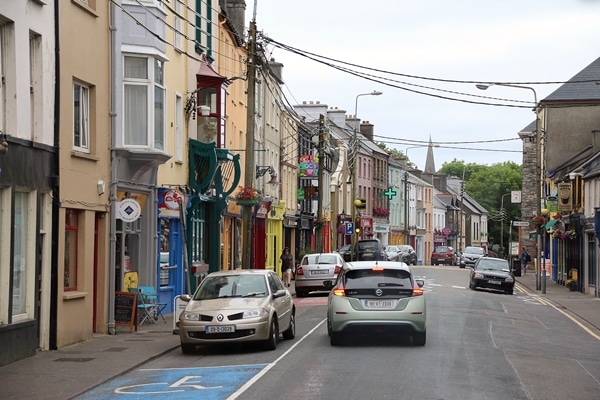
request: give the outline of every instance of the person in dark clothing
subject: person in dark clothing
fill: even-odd
[[[285,247],[282,254],[280,258],[282,275],[283,282],[286,287],[290,287],[291,280],[292,274],[292,270],[294,263],[294,259],[293,255],[291,255],[289,247]]]
[[[520,259],[522,275],[526,275],[527,268],[527,264],[531,261],[531,258],[527,251],[525,247],[523,247],[521,252]]]

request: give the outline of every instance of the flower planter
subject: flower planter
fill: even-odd
[[[259,203],[259,200],[257,199],[238,199],[236,201],[238,205],[255,205]]]

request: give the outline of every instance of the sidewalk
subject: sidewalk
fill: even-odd
[[[37,400],[52,399],[71,399],[98,385],[139,366],[145,362],[179,347],[179,336],[173,333],[173,315],[168,315],[166,324],[161,321],[156,325],[145,325],[139,328],[137,332],[131,333],[126,329],[120,329],[118,335],[96,335],[90,340],[54,351],[40,352],[35,356],[0,367],[1,399],[18,399],[33,398]],[[554,283],[548,278],[546,282],[546,294],[542,296],[541,291],[536,292],[535,275],[530,271],[527,275],[516,278],[518,283],[532,293],[536,293],[579,319],[586,325],[600,334],[600,298],[595,298],[591,295],[570,291],[565,287]],[[295,293],[294,280],[290,292]]]
[[[546,293],[542,295],[542,291],[536,291],[536,277],[534,271],[528,271],[526,275],[516,276],[516,282],[527,288],[530,293],[535,293],[551,302],[581,320],[584,324],[600,333],[600,298],[593,297],[593,294],[584,294],[576,291],[572,292],[565,286],[556,284],[552,281],[550,276],[546,276]]]
[[[173,333],[173,314],[166,316],[166,324],[161,320],[155,325],[142,325],[137,332],[130,333],[128,328],[119,327],[117,335],[95,335],[87,341],[62,348],[56,351],[38,352],[35,356],[0,367],[0,399],[70,399],[92,388],[167,352],[179,347],[179,336]]]

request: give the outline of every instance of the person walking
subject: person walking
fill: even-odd
[[[531,258],[527,251],[525,247],[522,247],[522,251],[520,257],[522,275],[526,275],[527,269],[527,265],[531,260]]]
[[[293,264],[294,258],[290,251],[290,247],[285,247],[282,254],[280,258],[282,275],[283,282],[285,287],[290,287],[291,281]]]

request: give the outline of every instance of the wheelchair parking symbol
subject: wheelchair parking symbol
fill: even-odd
[[[132,398],[157,399],[164,400],[168,398],[187,399],[198,399],[199,394],[202,399],[212,399],[217,400],[226,399],[255,375],[267,366],[267,364],[255,364],[249,365],[218,367],[154,369],[141,369],[134,371],[130,374],[117,378],[98,387],[78,397],[79,400],[90,399],[111,399]]]

